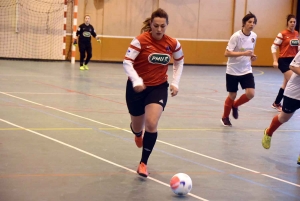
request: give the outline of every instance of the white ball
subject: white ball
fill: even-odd
[[[173,192],[178,195],[185,195],[189,193],[191,191],[192,187],[192,181],[190,177],[187,174],[183,173],[177,173],[171,178],[170,182],[170,186]]]

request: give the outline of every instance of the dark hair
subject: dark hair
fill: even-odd
[[[244,26],[249,19],[254,18],[254,24],[257,24],[257,19],[255,15],[249,11],[249,13],[243,17],[242,22],[243,23],[242,27],[244,27]]]
[[[164,18],[166,19],[167,24],[169,23],[168,19],[168,15],[163,9],[159,8],[157,10],[152,13],[151,17],[147,18],[143,23],[143,26],[141,30],[141,33],[151,31],[151,27],[150,25],[153,20],[155,17]]]
[[[296,20],[296,16],[292,14],[289,14],[286,19],[287,19],[286,27],[287,25],[288,27],[288,23],[290,19],[295,18]]]

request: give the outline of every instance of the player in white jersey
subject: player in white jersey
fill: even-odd
[[[251,62],[256,60],[257,57],[254,53],[255,44],[256,44],[257,35],[252,31],[257,23],[257,19],[255,15],[250,12],[242,19],[243,26],[241,30],[234,33],[231,37],[228,43],[227,47],[225,51],[225,57],[229,57],[228,58],[226,73],[226,87],[229,94],[225,101],[223,114],[221,122],[224,126],[232,126],[229,116],[232,109],[234,119],[238,119],[238,107],[243,104],[247,102],[254,97],[255,90],[254,75],[253,77]],[[240,98],[235,101],[238,89],[239,82],[243,90],[245,88],[245,93]]]
[[[285,88],[284,93],[282,111],[272,119],[272,121],[270,125],[264,132],[264,136],[262,140],[262,145],[265,149],[269,149],[271,144],[271,138],[273,134],[273,132],[277,130],[282,124],[286,122],[293,116],[294,112],[300,108],[300,52],[298,52],[294,59],[291,63],[289,68],[293,71],[293,73]],[[300,153],[298,159],[297,164],[299,164],[300,166]]]

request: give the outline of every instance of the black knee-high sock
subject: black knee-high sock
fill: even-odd
[[[145,131],[143,141],[143,148],[141,162],[144,162],[142,163],[147,164],[148,159],[156,142],[157,136],[157,132],[153,133],[152,133]]]
[[[274,103],[277,104],[279,104],[281,101],[283,97],[284,91],[284,89],[282,88],[280,88],[277,96]]]

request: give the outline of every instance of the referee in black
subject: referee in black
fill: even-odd
[[[98,42],[100,42],[100,39],[97,35],[93,27],[90,23],[90,17],[89,15],[85,15],[85,23],[81,24],[78,28],[76,33],[76,37],[74,40],[74,45],[78,44],[77,43],[78,35],[79,37],[79,42],[80,62],[80,70],[87,70],[89,69],[87,65],[89,62],[92,56],[92,52],[91,37],[92,36],[97,39]],[[85,57],[85,53],[87,53],[87,55],[86,60]],[[85,63],[84,60],[84,58],[85,59]]]

